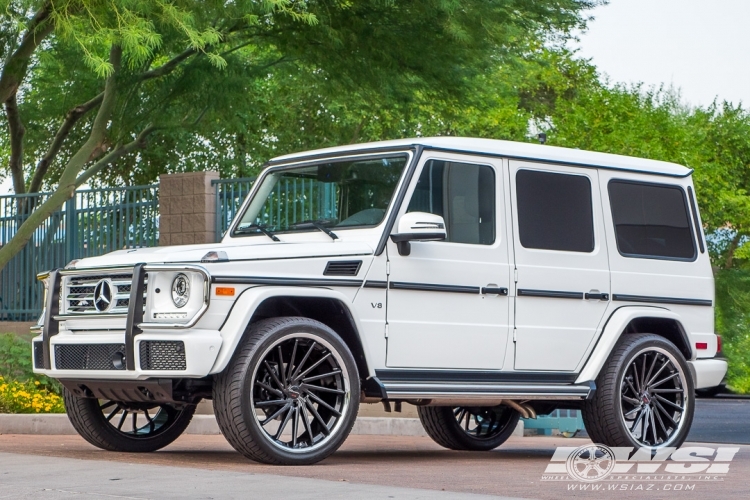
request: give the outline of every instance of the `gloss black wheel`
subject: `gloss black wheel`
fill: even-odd
[[[440,445],[450,449],[461,450],[488,451],[495,448],[507,440],[515,429],[520,416],[517,411],[503,405],[493,407],[418,407],[418,413],[421,423],[430,437]]]
[[[646,448],[679,447],[686,438],[692,423],[695,401],[693,380],[683,355],[672,343],[660,336],[649,334],[629,334],[619,340],[596,380],[597,389],[593,397],[584,404],[583,417],[587,431],[594,442],[611,446]]]
[[[683,416],[688,402],[686,373],[682,370],[674,355],[665,349],[654,347],[639,350],[621,377],[620,385],[622,421],[633,439],[644,446],[667,446],[679,432],[686,420]]]
[[[64,396],[66,411],[71,422],[79,434],[92,444],[105,450],[128,452],[148,452],[157,450],[169,444],[182,434],[189,424],[195,411],[195,405],[176,405],[152,403],[130,403],[77,397],[65,389]]]
[[[214,387],[214,407],[221,430],[232,446],[249,458],[260,462],[276,464],[310,464],[321,460],[335,451],[346,438],[356,418],[359,402],[359,378],[353,358],[348,348],[338,335],[325,325],[307,318],[284,317],[265,320],[253,325],[227,370],[217,377]]]

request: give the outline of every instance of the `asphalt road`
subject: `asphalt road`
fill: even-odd
[[[305,467],[274,467],[251,462],[234,451],[221,436],[184,435],[164,450],[148,454],[130,454],[106,452],[96,449],[77,436],[0,435],[0,498],[47,499],[195,499],[276,498],[315,499],[424,499],[429,500],[487,498],[537,498],[553,500],[569,497],[626,500],[704,498],[720,499],[746,498],[750,473],[750,446],[742,446],[729,466],[729,474],[716,481],[696,477],[630,481],[616,484],[618,491],[580,491],[581,483],[543,480],[545,472],[557,447],[575,447],[590,443],[587,439],[554,437],[514,437],[493,452],[459,452],[442,449],[426,437],[350,436],[339,451],[319,464]],[[680,485],[688,491],[666,491],[669,486],[674,490]]]
[[[747,497],[750,468],[750,446],[742,446],[729,466],[729,474],[716,481],[678,481],[670,486],[691,487],[690,491],[666,491],[669,481],[632,481],[617,485],[619,491],[570,491],[577,483],[544,481],[543,476],[557,447],[575,447],[590,443],[587,439],[555,437],[512,437],[506,444],[489,453],[458,452],[442,449],[426,437],[368,436],[351,436],[339,451],[318,465],[306,467],[274,467],[254,463],[237,454],[221,436],[184,435],[164,450],[148,454],[111,453],[96,449],[77,436],[0,435],[0,499],[160,499],[227,499],[284,498],[332,500],[344,499],[371,500],[389,499],[418,500],[505,498],[566,498],[665,499],[690,497],[719,499]],[[748,443],[750,439],[750,399],[698,399],[695,419],[689,441],[714,448],[710,443]]]
[[[688,439],[695,442],[745,444],[750,444],[750,399],[744,398],[721,397],[698,399],[694,419]]]

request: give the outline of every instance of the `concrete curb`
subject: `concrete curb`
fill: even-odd
[[[65,414],[0,414],[0,434],[69,435],[75,435],[76,432]],[[427,436],[418,419],[410,418],[366,417],[358,417],[350,434],[359,435],[423,436]],[[185,434],[194,435],[219,435],[220,431],[214,415],[195,415],[187,429]],[[519,423],[513,434],[515,436],[523,436],[523,421]]]

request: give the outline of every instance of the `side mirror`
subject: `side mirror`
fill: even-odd
[[[392,241],[396,243],[400,256],[409,256],[411,248],[410,241],[437,241],[446,239],[447,235],[444,220],[441,216],[433,214],[421,212],[411,212],[403,215],[399,221],[398,226],[398,232],[391,235]]]

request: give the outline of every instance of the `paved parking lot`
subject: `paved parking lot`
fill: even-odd
[[[550,499],[565,497],[602,498],[602,492],[569,490],[569,483],[541,481],[542,476],[557,446],[579,446],[588,440],[547,437],[513,438],[498,450],[486,453],[456,452],[442,449],[425,437],[351,436],[340,451],[318,465],[305,467],[271,467],[250,462],[238,454],[219,436],[184,436],[162,451],[149,454],[124,454],[99,451],[76,436],[38,436],[0,435],[0,498],[70,498],[80,496],[91,498],[275,498],[291,496],[298,498],[355,498],[362,500],[373,498],[464,498],[468,494]],[[694,490],[677,492],[631,490],[607,492],[607,498],[705,498],[743,498],[747,496],[750,473],[750,446],[743,446],[731,464],[726,480],[715,482],[695,482]],[[652,488],[664,487],[663,481]]]

